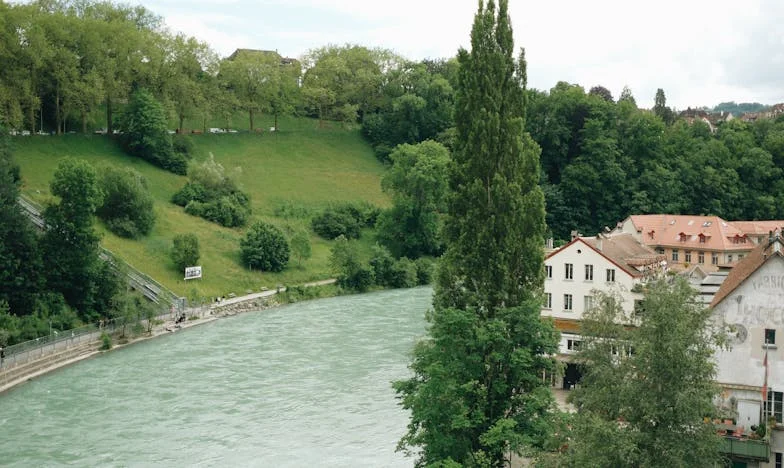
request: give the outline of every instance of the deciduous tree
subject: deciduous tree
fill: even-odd
[[[541,444],[551,429],[547,418],[553,404],[549,389],[541,378],[542,372],[553,366],[552,354],[557,350],[556,331],[539,317],[543,281],[544,201],[539,182],[538,148],[524,129],[526,66],[523,56],[513,59],[513,41],[507,0],[500,0],[498,10],[492,0],[485,5],[481,1],[471,34],[471,52],[461,50],[456,112],[457,136],[453,168],[450,174],[451,195],[445,229],[446,250],[439,269],[428,337],[416,346],[411,366],[414,376],[394,384],[404,408],[411,410],[411,420],[398,448],[418,454],[417,466],[453,462],[466,465],[505,467],[510,452],[520,452],[524,446]]]

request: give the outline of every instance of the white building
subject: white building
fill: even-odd
[[[712,300],[713,318],[729,330],[731,335],[730,349],[717,350],[716,357],[718,368],[717,380],[722,388],[722,405],[734,413],[734,436],[725,437],[725,452],[732,456],[736,466],[779,468],[784,462],[784,427],[783,422],[784,390],[784,247],[781,235],[777,233],[754,250],[731,270]],[[768,441],[751,440],[751,428],[766,421],[773,416],[778,430],[770,431]],[[767,401],[763,401],[763,388],[766,378],[766,355],[767,359]]]
[[[642,300],[642,294],[636,291],[636,284],[658,276],[666,264],[663,257],[638,241],[631,234],[601,235],[593,237],[578,237],[545,257],[545,297],[541,315],[554,318],[556,327],[562,333],[558,356],[567,364],[562,387],[570,388],[579,381],[580,375],[576,366],[570,362],[570,355],[575,354],[581,344],[580,325],[584,312],[591,308],[595,291],[617,292],[623,300],[623,306],[627,313],[633,313],[637,301]]]

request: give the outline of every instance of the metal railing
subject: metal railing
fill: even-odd
[[[124,277],[131,288],[138,291],[154,303],[159,304],[164,303],[175,307],[180,311],[184,310],[185,300],[150,277],[124,261],[107,249],[100,247],[99,257],[110,265],[117,275]],[[41,214],[41,207],[34,202],[20,195],[18,202],[29,219],[41,230],[45,230],[45,221]]]

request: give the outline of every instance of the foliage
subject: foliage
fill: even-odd
[[[172,246],[170,252],[170,256],[174,264],[179,271],[184,273],[185,267],[197,266],[200,258],[199,241],[195,234],[188,233],[175,236],[172,242]]]
[[[194,150],[194,145],[193,140],[189,136],[181,134],[176,134],[172,139],[172,148],[175,153],[180,154],[189,159],[192,157]]]
[[[540,376],[555,365],[552,358],[557,349],[557,331],[539,317],[543,279],[543,246],[545,229],[544,197],[539,185],[539,150],[524,128],[526,69],[524,58],[513,59],[513,42],[507,0],[500,0],[497,12],[494,2],[480,3],[471,34],[472,51],[459,50],[458,60],[460,64],[455,116],[457,132],[450,175],[450,195],[444,231],[446,250],[441,260],[434,296],[434,309],[428,316],[430,326],[427,339],[417,343],[410,368],[415,376],[393,384],[404,408],[412,411],[408,429],[397,448],[418,456],[417,466],[445,463],[484,466],[507,466],[509,452],[519,453],[526,445],[542,446],[551,431],[552,394]]]
[[[155,222],[155,213],[153,207],[153,200],[149,190],[147,180],[135,170],[129,168],[123,169],[107,166],[102,169],[99,178],[99,184],[104,195],[102,204],[97,208],[96,214],[105,221],[110,230],[121,237],[136,238],[149,234]]]
[[[278,272],[283,270],[289,261],[290,251],[290,246],[282,232],[277,227],[259,220],[252,225],[240,243],[240,253],[243,264],[252,269],[257,269],[264,271]]]
[[[309,259],[312,255],[312,249],[308,232],[304,230],[299,230],[291,237],[290,241],[292,254],[296,257],[299,264],[301,265],[303,261]]]
[[[185,174],[187,170],[187,160],[182,154],[174,151],[170,135],[168,133],[166,113],[163,107],[150,92],[144,89],[138,89],[131,95],[131,99],[122,116],[120,123],[121,141],[128,152],[133,155],[146,160],[157,166],[161,167],[177,174]]]
[[[583,370],[581,386],[573,392],[573,400],[579,410],[567,453],[563,454],[561,466],[583,466],[587,463],[605,466],[690,466],[719,464],[719,439],[713,426],[702,421],[715,413],[713,402],[720,388],[715,384],[716,364],[713,359],[714,348],[723,344],[723,334],[712,326],[709,310],[696,301],[695,293],[684,278],[676,278],[671,281],[662,280],[649,286],[644,302],[644,312],[640,319],[627,316],[617,297],[600,293],[595,299],[597,306],[586,314],[581,327],[583,342],[578,358]],[[639,320],[638,327],[626,326]]]
[[[380,210],[369,203],[344,203],[331,206],[327,208],[321,213],[313,218],[311,225],[312,229],[320,236],[326,239],[334,239],[342,235],[351,239],[356,239],[360,237],[362,228],[367,227],[372,227],[376,223]]]
[[[99,349],[104,351],[109,350],[111,349],[113,345],[112,342],[111,338],[107,333],[103,332],[100,337],[101,345]]]
[[[102,204],[102,195],[94,168],[84,161],[67,158],[60,162],[51,183],[51,192],[60,199],[59,203],[49,205],[43,213],[48,227],[41,240],[42,256],[47,259],[46,286],[50,290],[62,293],[69,305],[78,311],[80,319],[88,323],[104,314],[107,306],[107,297],[113,296],[117,282],[101,263],[98,257],[98,239],[93,227],[93,216],[97,207]]]
[[[428,257],[420,257],[415,260],[416,271],[417,275],[417,284],[422,285],[427,285],[431,283],[434,276],[435,264],[434,260]]]
[[[192,166],[189,175],[189,182],[173,195],[172,202],[185,208],[186,213],[206,219],[228,227],[244,226],[251,212],[249,197],[238,186],[233,177],[228,176],[223,166],[215,161],[211,153],[210,157],[201,164]]]
[[[337,284],[343,288],[360,292],[367,291],[373,283],[373,271],[368,267],[362,263],[356,243],[348,240],[345,236],[339,236],[335,241],[331,249],[330,261],[330,266],[333,273],[337,278]]]
[[[415,258],[425,255],[439,255],[442,250],[442,242],[440,236],[442,214],[445,212],[448,187],[447,173],[450,162],[449,152],[442,144],[432,141],[426,141],[416,145],[401,145],[389,156],[393,163],[392,167],[382,180],[384,190],[393,194],[393,207],[383,212],[379,220],[379,241],[390,249],[394,255]]]
[[[31,224],[23,214],[17,202],[21,180],[19,166],[14,162],[5,133],[0,127],[0,221],[0,282],[0,301],[5,301],[13,314],[21,316],[32,313],[35,302],[35,295],[42,286],[42,262],[35,235]]]
[[[417,265],[411,260],[405,257],[395,260],[388,250],[384,247],[377,245],[372,248],[372,255],[369,263],[372,270],[375,283],[380,286],[395,288],[409,288],[417,285],[418,275]]]

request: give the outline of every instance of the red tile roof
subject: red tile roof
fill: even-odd
[[[633,215],[629,217],[642,240],[648,246],[658,246],[676,248],[691,248],[707,250],[726,251],[749,251],[754,245],[745,238],[745,233],[730,223],[717,216],[676,215],[662,214],[653,214],[651,215]],[[746,242],[735,243],[735,238]]]
[[[769,259],[776,255],[780,256],[784,256],[782,252],[782,241],[780,235],[776,233],[776,236],[772,242],[768,241],[761,243],[742,260],[735,265],[730,272],[715,295],[710,305],[714,307],[728,296]]]
[[[544,258],[548,259],[576,242],[580,242],[592,249],[633,277],[639,277],[643,275],[643,267],[656,266],[665,260],[665,256],[658,254],[638,241],[630,234],[614,234],[591,237],[577,237],[569,243],[550,253]]]

